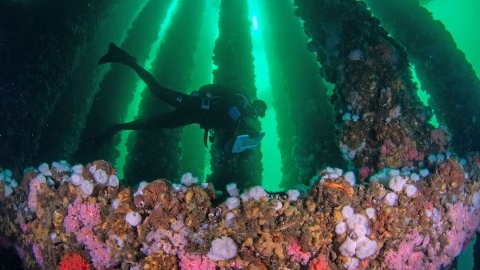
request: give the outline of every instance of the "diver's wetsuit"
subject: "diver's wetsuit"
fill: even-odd
[[[196,123],[206,130],[214,128],[225,128],[238,129],[244,117],[249,115],[249,111],[248,100],[242,95],[234,89],[223,85],[215,84],[210,84],[202,86],[199,90],[197,95],[189,95],[174,91],[159,84],[152,74],[139,65],[135,59],[119,48],[115,45],[111,43],[108,53],[100,59],[99,64],[113,62],[123,64],[132,68],[146,84],[152,93],[152,94],[176,108],[176,110],[145,120],[141,119],[126,123],[117,124],[108,129],[104,134],[102,141],[108,139],[119,131],[124,130],[154,129],[161,128],[174,128]],[[237,111],[230,110],[236,107]],[[205,96],[208,92],[209,96]]]
[[[158,128],[174,128],[197,123],[202,128],[208,129],[217,128],[237,128],[240,123],[241,119],[235,119],[230,116],[229,111],[233,106],[237,107],[241,115],[248,115],[248,109],[243,106],[244,100],[243,96],[235,94],[230,94],[230,89],[222,85],[214,84],[210,84],[202,86],[199,91],[199,95],[188,95],[169,89],[157,84],[153,87],[149,85],[149,88],[153,93],[158,92],[156,96],[176,108],[174,111],[162,114],[156,117],[145,120],[141,119],[117,125],[122,130],[155,129]],[[204,93],[212,94],[211,98],[204,97]],[[225,94],[218,95],[221,91]],[[217,95],[213,95],[214,90]],[[209,106],[201,106],[207,104]]]

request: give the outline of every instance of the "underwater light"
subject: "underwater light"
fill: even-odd
[[[256,31],[258,30],[258,23],[257,16],[253,16],[252,18],[252,22],[253,30]]]
[[[264,119],[262,121],[262,129],[268,136],[263,140],[261,145],[263,169],[262,178],[262,184],[268,191],[280,191],[279,182],[283,177],[282,172],[277,168],[281,168],[281,155],[278,146],[279,139],[277,129],[276,113],[274,109],[273,102],[272,87],[270,81],[270,73],[265,50],[265,44],[263,34],[264,28],[258,31],[259,22],[256,14],[262,18],[262,14],[265,15],[257,2],[253,0],[249,0],[249,13],[252,20],[252,26],[251,33],[253,49],[252,53],[254,57],[254,62],[255,84],[257,91],[257,97],[263,100],[267,103],[269,108]]]

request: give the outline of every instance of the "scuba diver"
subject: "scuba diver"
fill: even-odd
[[[150,119],[139,119],[131,122],[123,123],[118,123],[112,126],[98,138],[95,140],[97,144],[103,144],[112,138],[117,132],[125,130],[138,130],[181,127],[187,125],[197,123],[201,128],[205,129],[204,138],[204,143],[207,148],[207,139],[210,129],[215,129],[220,128],[232,131],[236,134],[241,131],[246,131],[246,135],[238,136],[236,143],[241,136],[244,140],[255,139],[250,148],[254,148],[264,136],[264,132],[259,132],[248,124],[249,121],[258,117],[264,118],[267,107],[265,102],[261,100],[255,100],[250,103],[248,99],[236,89],[224,85],[216,84],[208,84],[201,87],[198,91],[194,91],[191,95],[184,94],[170,89],[160,85],[150,73],[137,63],[136,59],[111,42],[108,51],[98,62],[99,65],[107,63],[119,63],[127,66],[133,69],[146,84],[150,90],[152,94],[177,109]],[[213,137],[210,135],[210,142],[213,143]],[[246,142],[238,142],[242,145]]]

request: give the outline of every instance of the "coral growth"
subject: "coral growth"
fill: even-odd
[[[84,260],[80,254],[76,253],[72,253],[68,254],[65,254],[62,258],[59,264],[58,269],[61,270],[88,270],[90,269],[90,265]]]
[[[214,191],[210,185],[200,184],[184,186],[162,179],[143,184],[134,192],[128,188],[96,182],[92,195],[87,195],[73,183],[76,179],[60,182],[57,187],[49,185],[38,172],[25,172],[26,191],[19,187],[13,190],[12,195],[3,199],[3,205],[29,205],[29,201],[36,200],[35,207],[20,207],[16,210],[0,208],[8,219],[0,218],[0,225],[11,239],[16,239],[17,250],[22,254],[25,267],[52,269],[87,269],[91,266],[97,269],[123,269],[127,268],[156,269],[214,269],[218,268],[243,269],[299,269],[304,266],[310,269],[368,269],[372,268],[395,269],[436,269],[447,266],[469,243],[480,224],[480,184],[466,177],[465,170],[476,173],[480,164],[474,154],[463,167],[453,158],[438,164],[432,173],[419,179],[413,174],[400,175],[395,169],[384,175],[372,175],[369,185],[352,186],[352,174],[329,168],[321,172],[321,177],[312,187],[308,194],[299,198],[292,191],[272,196],[259,185],[214,207],[212,203]],[[95,170],[81,172],[85,181],[94,181]],[[98,161],[95,166],[114,174],[110,166]],[[131,213],[135,213],[135,223],[131,219]]]

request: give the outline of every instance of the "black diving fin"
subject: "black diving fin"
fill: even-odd
[[[102,56],[98,62],[99,65],[107,63],[121,63],[125,65],[129,65],[137,62],[136,58],[132,56],[113,43],[111,43],[110,42],[108,51],[103,57]]]

